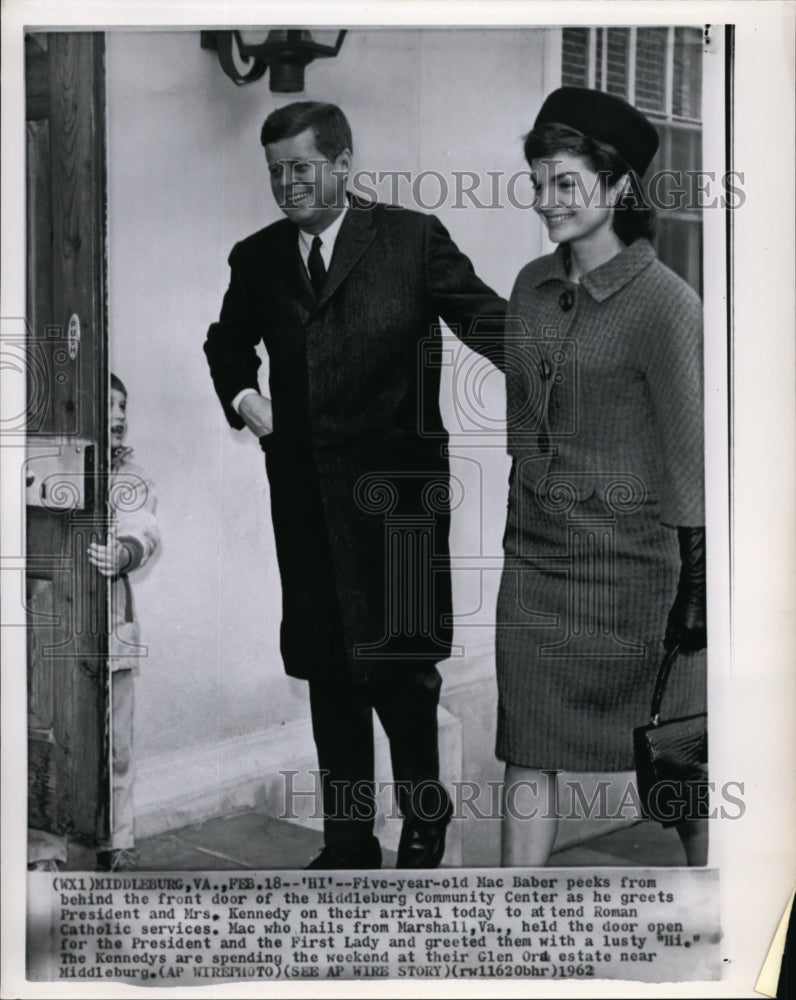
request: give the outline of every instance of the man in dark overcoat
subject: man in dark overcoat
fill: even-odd
[[[398,804],[404,818],[397,862],[399,867],[435,867],[442,857],[451,803],[439,780],[437,710],[441,680],[435,665],[450,653],[452,608],[448,545],[449,516],[447,438],[439,410],[440,365],[423,361],[440,341],[440,317],[471,346],[493,357],[507,303],[477,278],[470,263],[434,216],[353,198],[345,192],[354,147],[347,119],[336,105],[300,101],[272,112],[261,131],[274,196],[286,218],[240,241],[229,254],[230,280],[218,322],[210,326],[205,346],[213,381],[228,421],[235,428],[247,427],[259,438],[265,455],[283,599],[281,650],[287,674],[308,680],[313,731],[322,779],[325,848],[309,867],[330,869],[379,867],[382,855],[374,830],[372,710],[377,712],[388,737]],[[263,341],[270,363],[270,396],[259,394],[257,343]]]

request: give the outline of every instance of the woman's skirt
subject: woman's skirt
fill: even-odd
[[[679,555],[676,530],[659,524],[657,503],[650,499],[625,512],[597,494],[565,506],[540,496],[512,475],[504,548],[505,560],[497,606],[498,758],[519,766],[580,772],[629,770],[634,767],[632,729],[648,722],[652,691],[661,656],[667,617],[677,590]],[[669,719],[706,710],[705,651],[678,658],[667,686],[661,715]]]

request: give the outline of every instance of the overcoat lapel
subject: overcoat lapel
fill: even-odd
[[[320,295],[315,306],[320,309],[335,292],[351,271],[375,237],[376,229],[373,220],[373,212],[359,205],[353,200],[343,220],[335,245],[330,267]]]
[[[307,315],[311,314],[317,307],[315,296],[310,280],[300,254],[298,229],[286,219],[280,235],[280,244],[274,257],[275,262],[281,273],[278,286],[288,298],[298,302]]]

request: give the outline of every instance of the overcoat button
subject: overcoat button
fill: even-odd
[[[574,293],[570,290],[566,290],[559,296],[559,305],[563,311],[569,311],[572,307],[574,303]]]

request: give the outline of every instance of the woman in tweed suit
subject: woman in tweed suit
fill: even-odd
[[[663,646],[679,643],[682,655],[667,686],[666,711],[671,717],[703,710],[705,697],[705,582],[701,302],[692,289],[658,260],[649,241],[654,221],[637,184],[658,148],[657,132],[644,116],[618,97],[578,88],[562,88],[548,96],[524,145],[535,188],[535,205],[557,250],[527,265],[518,275],[511,297],[506,345],[508,447],[512,457],[504,567],[498,602],[497,669],[499,691],[497,757],[506,762],[502,848],[504,865],[544,865],[556,835],[558,808],[553,772],[625,771],[633,768],[632,729],[647,721],[652,688]],[[706,863],[706,824],[685,806],[676,823],[690,864]]]

